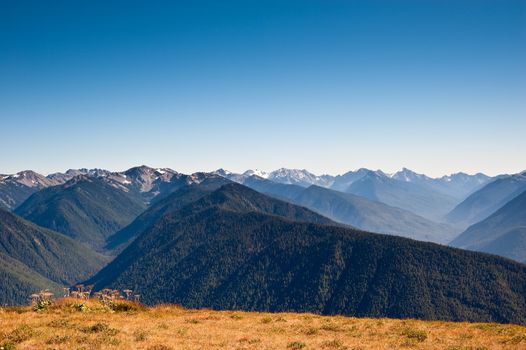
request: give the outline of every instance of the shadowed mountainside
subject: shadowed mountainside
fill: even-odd
[[[56,289],[60,285],[69,285],[87,278],[99,270],[109,259],[92,251],[87,247],[59,233],[40,227],[0,208],[0,261],[0,273],[2,277],[0,285],[0,304],[25,303],[29,295],[37,290],[47,288]]]
[[[96,248],[101,248],[107,237],[127,225],[145,209],[145,205],[140,198],[111,185],[101,179],[82,175],[72,179],[65,184],[44,189],[34,194],[15,210],[17,214],[39,225],[64,234],[86,244]]]

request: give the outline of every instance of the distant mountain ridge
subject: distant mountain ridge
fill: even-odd
[[[323,175],[316,175],[305,169],[293,169],[282,168],[268,173],[258,170],[248,170],[241,174],[236,174],[246,177],[254,175],[280,183],[289,184],[294,184],[306,187],[313,185],[329,188],[345,192],[352,183],[368,174],[373,173],[381,177],[386,177],[405,182],[409,182],[428,185],[456,198],[462,198],[487,183],[491,181],[492,177],[479,173],[471,175],[461,172],[436,178],[429,177],[423,174],[419,174],[409,169],[405,168],[393,174],[388,174],[380,170],[373,170],[362,168],[339,175],[334,176],[325,174]],[[225,175],[233,176],[233,173],[220,169],[219,172],[226,172]]]
[[[388,234],[392,234],[424,241],[430,241],[445,244],[455,237],[458,232],[444,224],[439,224],[402,209],[392,207],[382,203],[348,193],[341,192],[314,185],[305,188],[297,185],[291,185],[278,183],[255,176],[241,179],[243,184],[258,191],[308,208],[338,222],[350,225],[366,231]],[[234,181],[240,180],[238,177],[234,176],[230,178]]]
[[[325,175],[318,176],[303,169],[287,169],[283,168],[272,172],[264,174],[263,178],[279,183],[298,185],[304,187],[314,185],[361,196],[375,201],[379,201],[392,206],[407,210],[431,220],[438,221],[443,221],[444,217],[451,209],[468,195],[494,179],[481,173],[473,175],[459,173],[437,178],[432,178],[422,174],[418,174],[406,168],[394,174],[387,174],[380,170],[375,171],[363,168],[337,176]],[[235,174],[221,169],[216,172],[237,182],[241,183],[247,178],[255,174],[251,171],[247,171],[242,174]]]
[[[177,187],[189,183],[199,181],[199,173],[190,175],[182,174],[168,168],[153,168],[142,165],[119,172],[114,172],[103,169],[70,169],[63,173],[54,173],[44,176],[29,170],[20,172],[13,175],[0,175],[0,208],[13,210],[21,204],[34,193],[42,189],[63,184],[78,176],[82,176],[98,178],[102,179],[107,182],[112,186],[117,187],[125,191],[134,192],[141,195],[146,205],[158,196],[170,191],[173,187]]]
[[[439,221],[457,203],[456,199],[452,197],[435,190],[431,187],[416,183],[397,180],[381,174],[377,172],[367,172],[366,175],[352,183],[344,192],[350,193],[406,210],[432,220]]]
[[[32,194],[41,189],[62,184],[79,175],[106,178],[131,190],[141,192],[147,201],[151,201],[158,195],[164,193],[171,183],[188,181],[187,176],[169,168],[153,168],[142,165],[118,172],[101,169],[70,169],[64,172],[57,172],[45,176],[30,170],[22,171],[16,174],[6,175],[0,175],[0,208],[13,210]],[[299,185],[305,187],[315,185],[345,192],[353,182],[373,171],[363,168],[337,176],[327,175],[316,175],[304,169],[292,169],[282,168],[268,173],[257,169],[246,171],[242,174],[234,174],[222,169],[216,170],[217,175],[223,172],[231,177],[235,176],[246,177],[254,175],[280,183]],[[463,173],[459,173],[434,179],[411,171],[405,168],[394,174],[390,175],[378,170],[373,172],[381,176],[390,177],[401,181],[414,182],[424,179],[437,189],[456,198],[468,194],[476,189],[482,182],[488,182],[492,179],[483,174],[468,175]]]
[[[466,227],[481,221],[485,219],[514,198],[526,190],[526,171],[517,174],[509,175],[501,175],[495,180],[489,183],[477,191],[473,193],[449,212],[446,217],[448,223],[457,225],[461,227]]]
[[[28,198],[32,194],[43,188],[56,185],[60,183],[55,179],[46,177],[30,170],[26,170],[12,175],[0,175],[0,208],[9,209],[11,210],[15,208]]]
[[[461,248],[491,253],[510,258],[520,262],[526,261],[526,190],[507,203],[501,208],[485,219],[471,226],[464,232],[451,242],[451,245]]]
[[[492,177],[479,173],[471,175],[461,172],[437,178],[431,178],[423,174],[418,174],[404,167],[402,170],[389,177],[402,181],[416,183],[433,188],[445,194],[455,198],[462,199],[491,181]]]

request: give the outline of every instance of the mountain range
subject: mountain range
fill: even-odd
[[[120,172],[114,172],[102,169],[70,169],[63,173],[53,173],[46,176],[42,175],[30,170],[22,171],[16,174],[8,175],[0,175],[0,208],[13,210],[19,206],[33,194],[45,188],[64,184],[76,177],[82,176],[101,179],[112,186],[134,194],[141,197],[146,204],[153,200],[158,196],[170,191],[172,189],[185,184],[198,181],[202,173],[198,173],[191,175],[182,174],[168,168],[153,168],[142,165]]]
[[[259,170],[248,170],[241,174],[234,174],[219,168],[218,172],[231,177],[234,175],[240,175],[247,177],[255,175],[278,183],[300,185],[298,186],[308,187],[312,185],[334,189],[340,191],[346,191],[352,183],[369,174],[373,173],[380,177],[390,178],[396,180],[420,185],[425,187],[429,187],[445,195],[458,199],[462,199],[491,181],[493,178],[479,172],[474,175],[469,175],[461,172],[436,178],[432,178],[423,174],[419,174],[409,169],[405,168],[393,174],[387,174],[380,170],[373,171],[368,169],[362,168],[355,171],[350,171],[344,174],[335,176],[327,175],[316,175],[304,169],[291,169],[281,168],[269,173]]]
[[[277,183],[256,176],[252,176],[241,179],[234,176],[233,180],[241,180],[243,184],[258,191],[308,208],[337,222],[347,224],[366,231],[397,235],[420,240],[441,243],[447,243],[453,239],[457,233],[453,228],[445,224],[439,224],[405,210],[387,205],[383,203],[348,193],[341,192],[314,185],[305,188],[301,186]]]
[[[220,169],[215,172],[234,181],[242,183],[244,179],[254,175],[277,183],[297,185],[303,187],[314,185],[347,193],[353,194],[396,207],[407,210],[434,221],[445,221],[444,216],[468,195],[490,182],[492,178],[480,173],[473,175],[459,173],[439,178],[431,178],[425,175],[416,173],[405,168],[395,174],[387,174],[379,170],[375,171],[363,168],[336,176],[325,175],[317,176],[303,169],[287,169],[283,168],[269,173],[249,170],[241,174],[236,174]]]
[[[0,301],[4,303],[23,303],[30,291],[45,288],[57,289],[83,280],[100,288],[134,288],[147,303],[174,302],[194,307],[281,311],[311,311],[317,313],[525,323],[525,265],[491,255],[446,247],[445,244],[500,255],[524,263],[525,173],[490,178],[482,174],[468,175],[461,173],[435,179],[405,169],[394,174],[362,169],[335,176],[318,176],[304,170],[282,169],[269,173],[253,170],[237,174],[220,169],[212,173],[183,174],[170,169],[139,166],[120,172],[97,169],[78,169],[44,176],[30,171],[0,176],[0,202],[4,209],[0,213],[0,277],[9,282],[0,287]]]
[[[94,283],[96,289],[130,287],[141,294],[147,303],[177,303],[185,306],[267,311],[296,311],[363,316],[507,322],[526,323],[526,266],[493,256],[460,250],[398,237],[368,233],[337,225],[307,209],[266,196],[239,184],[231,183],[212,191],[181,207],[177,206],[153,220],[116,259],[85,283]]]

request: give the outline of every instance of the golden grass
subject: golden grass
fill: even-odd
[[[125,308],[133,311],[114,312],[91,300],[86,302],[87,310],[81,312],[76,300],[63,300],[41,312],[34,311],[29,307],[0,309],[0,346],[3,350],[20,349],[142,349],[157,350],[180,349],[384,349],[430,349],[453,350],[510,349],[526,349],[526,326],[483,323],[460,323],[435,321],[359,318],[336,316],[328,317],[311,314],[289,313],[270,313],[200,310],[191,310],[169,305],[150,308],[137,307],[133,302]]]

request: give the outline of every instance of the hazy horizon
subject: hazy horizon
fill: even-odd
[[[0,3],[0,119],[0,171],[6,174],[28,169],[46,173],[81,167],[118,170],[142,163],[173,168],[181,172],[208,171],[223,168],[238,172],[247,169],[305,168],[315,173],[337,174],[361,167],[393,172],[403,167],[434,177],[457,172],[496,174],[524,171],[524,136],[526,120],[526,2],[522,1],[372,1],[272,1],[260,2],[228,1],[123,3],[116,1],[68,2],[17,1]]]

